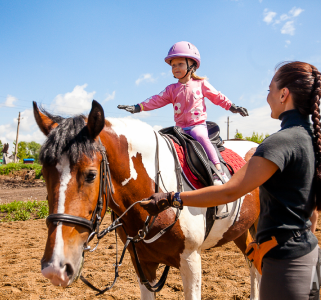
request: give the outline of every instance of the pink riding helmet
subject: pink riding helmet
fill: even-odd
[[[171,47],[165,60],[166,63],[171,64],[171,60],[176,57],[183,57],[193,59],[197,64],[196,70],[200,67],[201,58],[198,50],[194,45],[190,43],[185,41],[182,41],[175,44]]]

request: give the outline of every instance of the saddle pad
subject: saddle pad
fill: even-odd
[[[173,140],[172,141],[176,150],[179,162],[185,175],[189,181],[195,189],[199,189],[205,187],[191,171],[189,167],[188,166],[185,155],[183,147],[179,145]]]
[[[234,172],[237,172],[241,167],[245,165],[246,161],[243,158],[233,151],[229,149],[225,148],[225,150],[221,152],[220,153],[224,160],[233,168]]]
[[[188,166],[185,156],[184,152],[183,147],[179,145],[173,140],[172,140],[177,153],[180,164],[185,175],[189,181],[193,186],[195,189],[199,189],[205,187],[191,171]],[[220,153],[225,161],[233,168],[234,172],[236,172],[246,163],[244,159],[236,153],[234,151],[225,148],[225,150],[221,152]]]

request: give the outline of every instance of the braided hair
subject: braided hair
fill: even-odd
[[[321,210],[321,133],[320,110],[321,88],[321,74],[315,66],[302,62],[297,61],[293,62],[285,62],[277,66],[277,71],[275,75],[275,79],[278,89],[284,88],[284,87],[288,88],[292,96],[294,107],[299,110],[300,113],[304,115],[308,115],[312,114],[312,118],[314,133],[314,144],[316,163],[315,179],[316,197],[316,205],[318,210]]]

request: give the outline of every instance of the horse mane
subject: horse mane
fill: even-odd
[[[93,156],[98,149],[97,143],[90,137],[86,122],[87,118],[82,114],[67,118],[51,114],[44,109],[40,108],[42,113],[49,117],[53,121],[59,125],[50,132],[41,148],[39,157],[42,164],[55,164],[65,153],[69,159],[71,164],[76,164],[83,154],[89,157]]]

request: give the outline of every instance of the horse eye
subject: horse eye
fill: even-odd
[[[96,177],[96,173],[94,172],[89,172],[91,173],[87,173],[89,174],[87,175],[85,180],[88,182],[93,182]]]

